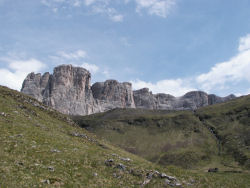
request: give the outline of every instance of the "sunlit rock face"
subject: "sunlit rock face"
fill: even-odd
[[[114,80],[108,80],[104,82],[98,82],[94,84],[91,88],[93,93],[93,95],[97,102],[101,110],[101,111],[105,111],[116,108],[135,108],[135,106],[132,88],[132,84],[127,82],[119,83],[118,81]]]
[[[125,82],[121,83],[115,80],[108,80],[104,82],[97,82],[91,86],[91,75],[89,71],[81,67],[75,67],[71,65],[61,65],[54,68],[53,75],[47,72],[43,75],[39,74],[31,73],[27,76],[23,83],[21,91],[24,93],[65,114],[78,115],[87,115],[95,113],[102,112],[116,108],[138,108],[164,110],[194,110],[201,107],[227,101],[236,97],[233,94],[226,97],[219,97],[215,95],[208,95],[207,93],[200,91],[192,91],[180,97],[175,97],[171,95],[162,93],[157,94],[153,94],[147,87],[133,92],[131,83]]]
[[[78,67],[74,67],[71,65],[62,65],[55,68],[53,74],[49,76],[49,73],[45,73],[41,78],[41,75],[32,73],[28,75],[23,84],[21,91],[37,99],[47,105],[52,107],[61,112],[65,114],[84,115],[95,113],[100,111],[93,97],[90,82],[91,77],[90,73],[86,69]]]

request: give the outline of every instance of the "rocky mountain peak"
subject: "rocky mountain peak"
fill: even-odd
[[[116,80],[107,80],[104,82],[100,82],[94,83],[91,87],[91,75],[89,71],[81,67],[75,67],[71,65],[61,65],[54,68],[53,75],[47,72],[42,75],[33,73],[28,74],[23,83],[21,91],[37,99],[47,105],[51,106],[61,112],[66,114],[81,115],[85,115],[105,111],[116,108],[139,108],[150,109],[173,110],[193,110],[200,107],[226,101],[235,98],[235,96],[231,95],[227,97],[219,97],[215,95],[209,95],[202,91],[191,91],[181,97],[175,97],[171,95],[162,93],[158,94],[153,94],[148,88],[144,88],[134,91],[132,89],[132,84],[128,82],[123,82],[121,83]]]

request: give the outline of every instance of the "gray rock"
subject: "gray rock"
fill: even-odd
[[[207,93],[200,91],[195,91],[189,92],[183,96],[179,97],[175,97],[171,95],[162,93],[158,94],[154,94],[147,88],[139,89],[141,90],[132,91],[132,84],[127,82],[120,83],[115,80],[108,80],[104,82],[97,82],[91,86],[91,74],[86,69],[79,67],[74,67],[71,65],[62,65],[55,68],[53,74],[47,72],[43,75],[39,74],[31,73],[27,76],[23,83],[21,91],[22,92],[35,98],[39,101],[65,114],[78,115],[87,115],[95,113],[102,112],[116,108],[138,108],[164,110],[195,110],[201,107],[227,101],[235,98],[234,94],[226,97],[219,97],[215,95],[208,95]],[[40,108],[44,108],[43,106],[33,101],[31,101],[34,106],[39,106]]]
[[[105,165],[108,166],[113,166],[114,164],[114,160],[113,159],[109,159],[105,161]]]
[[[57,149],[52,149],[51,152],[54,153],[60,153],[61,151]]]
[[[236,97],[234,95],[230,95],[227,97],[219,97],[215,95],[208,95],[207,93],[200,91],[192,91],[187,93],[183,96],[179,97],[175,97],[171,95],[162,93],[158,94],[152,94],[152,92],[150,92],[148,88],[144,88],[139,90],[134,91],[134,99],[136,106],[136,108],[153,109],[162,110],[195,110],[201,107],[218,103],[225,102],[234,98]]]
[[[145,179],[143,183],[142,182],[142,186],[144,186],[150,183],[151,179]]]
[[[65,114],[81,115],[85,115],[95,113],[100,111],[93,97],[90,84],[90,80],[91,76],[89,72],[85,69],[80,67],[74,67],[71,65],[62,65],[55,68],[53,74],[46,73],[42,76],[39,74],[30,73],[26,78],[23,83],[21,91],[22,92],[31,96],[42,102],[47,105],[52,107],[57,110]]]
[[[218,172],[220,170],[217,168],[210,168],[209,167],[208,172]]]
[[[126,166],[120,163],[115,167],[121,170],[125,170],[126,168]]]
[[[49,171],[54,171],[54,167],[50,166],[48,168]]]
[[[1,112],[0,115],[4,116],[5,118],[7,116],[5,112]]]
[[[155,96],[151,93],[153,92],[150,92],[148,88],[142,88],[144,89],[136,90],[133,92],[134,100],[136,107],[136,108],[153,109],[157,109],[157,102]]]
[[[94,84],[91,88],[93,93],[93,97],[96,99],[97,103],[100,108],[102,112],[116,108],[135,108],[132,87],[131,83],[126,82],[122,83],[117,82],[119,81],[113,80],[108,80],[104,82],[98,82]]]

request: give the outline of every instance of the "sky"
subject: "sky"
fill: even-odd
[[[92,75],[92,83],[109,79],[115,79],[121,82],[130,81],[134,90],[147,87],[154,93],[167,93],[178,97],[189,91],[200,90],[222,96],[226,96],[232,93],[238,95],[250,94],[250,0],[244,0],[146,0],[5,0],[0,0],[0,84],[20,91],[23,81],[29,72],[40,73],[53,72],[53,68],[61,64],[71,64],[88,69]]]

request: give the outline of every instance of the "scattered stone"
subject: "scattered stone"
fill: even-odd
[[[15,136],[18,137],[20,138],[23,137],[23,134],[19,134]]]
[[[120,163],[115,167],[122,170],[125,170],[126,168],[127,167],[122,164]]]
[[[54,167],[50,166],[48,168],[49,171],[54,171]]]
[[[4,116],[5,117],[8,115],[4,112],[1,112],[0,115]]]
[[[126,162],[130,162],[132,160],[129,158],[118,158]]]
[[[154,170],[153,177],[158,178],[156,177],[160,177],[161,174],[159,173],[161,172],[155,171]]]
[[[78,133],[74,132],[76,133],[72,133],[72,136],[84,138],[88,138],[86,134],[82,134]]]
[[[162,173],[161,176],[161,178],[167,178],[167,175],[164,173]]]
[[[180,186],[183,185],[179,182],[176,182],[175,185],[176,186]]]
[[[149,182],[150,184],[151,179],[147,179],[143,181],[145,182],[142,183],[142,186],[144,186],[148,184]]]
[[[217,168],[210,168],[209,167],[208,172],[216,172],[214,173],[218,172],[219,169]]]
[[[108,166],[113,166],[114,164],[114,160],[113,159],[109,159],[105,161],[105,165]]]
[[[61,151],[56,149],[52,149],[51,152],[56,153],[60,153]]]
[[[50,184],[50,180],[41,180],[41,183],[48,184]]]
[[[166,185],[170,185],[171,184],[170,180],[166,179],[165,178],[165,183]]]
[[[154,174],[153,172],[148,172],[146,175],[147,179],[152,179]]]
[[[18,166],[19,165],[23,166],[25,164],[22,162],[18,162]]]
[[[132,169],[129,171],[131,175],[132,174],[134,176],[142,177],[142,172],[140,170],[134,169]]]

